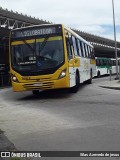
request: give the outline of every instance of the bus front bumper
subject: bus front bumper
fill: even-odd
[[[69,81],[67,77],[62,78],[57,80],[48,81],[36,82],[28,82],[24,83],[20,82],[22,83],[12,81],[13,91],[18,92],[25,91],[40,90],[45,90],[54,89],[69,88]]]

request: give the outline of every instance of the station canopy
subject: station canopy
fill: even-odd
[[[52,24],[52,22],[50,22],[37,18],[25,15],[21,13],[21,14],[17,12],[9,11],[6,9],[2,9],[4,8],[0,7],[0,40],[8,39],[10,30],[14,28],[19,28],[32,25],[47,24]],[[95,52],[95,56],[98,57],[111,57],[115,58],[115,44],[114,40],[109,39],[95,35],[88,33],[80,31],[81,30],[71,29],[74,31],[89,42],[94,46]],[[119,58],[120,56],[120,42],[117,42],[117,52]]]

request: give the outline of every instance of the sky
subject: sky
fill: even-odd
[[[54,23],[62,23],[71,28],[80,30],[81,31],[93,34],[99,36],[107,38],[114,39],[113,19],[112,0],[18,0],[0,0],[0,5],[3,9],[8,8],[6,9],[16,11],[19,13],[28,14],[26,15],[30,16],[48,21]],[[114,0],[115,17],[116,31],[116,37],[117,41],[120,41],[120,0]]]

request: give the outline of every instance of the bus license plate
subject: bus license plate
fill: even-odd
[[[42,86],[42,83],[35,83],[37,84],[33,84],[33,86]]]

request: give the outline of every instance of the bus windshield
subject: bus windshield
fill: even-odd
[[[39,71],[47,69],[54,68],[60,65],[64,60],[63,43],[62,36],[52,36],[50,37],[46,36],[48,37],[35,39],[25,40],[15,41],[11,43],[12,47],[12,67],[18,71],[18,70],[22,71],[30,71],[30,72],[35,70]]]

